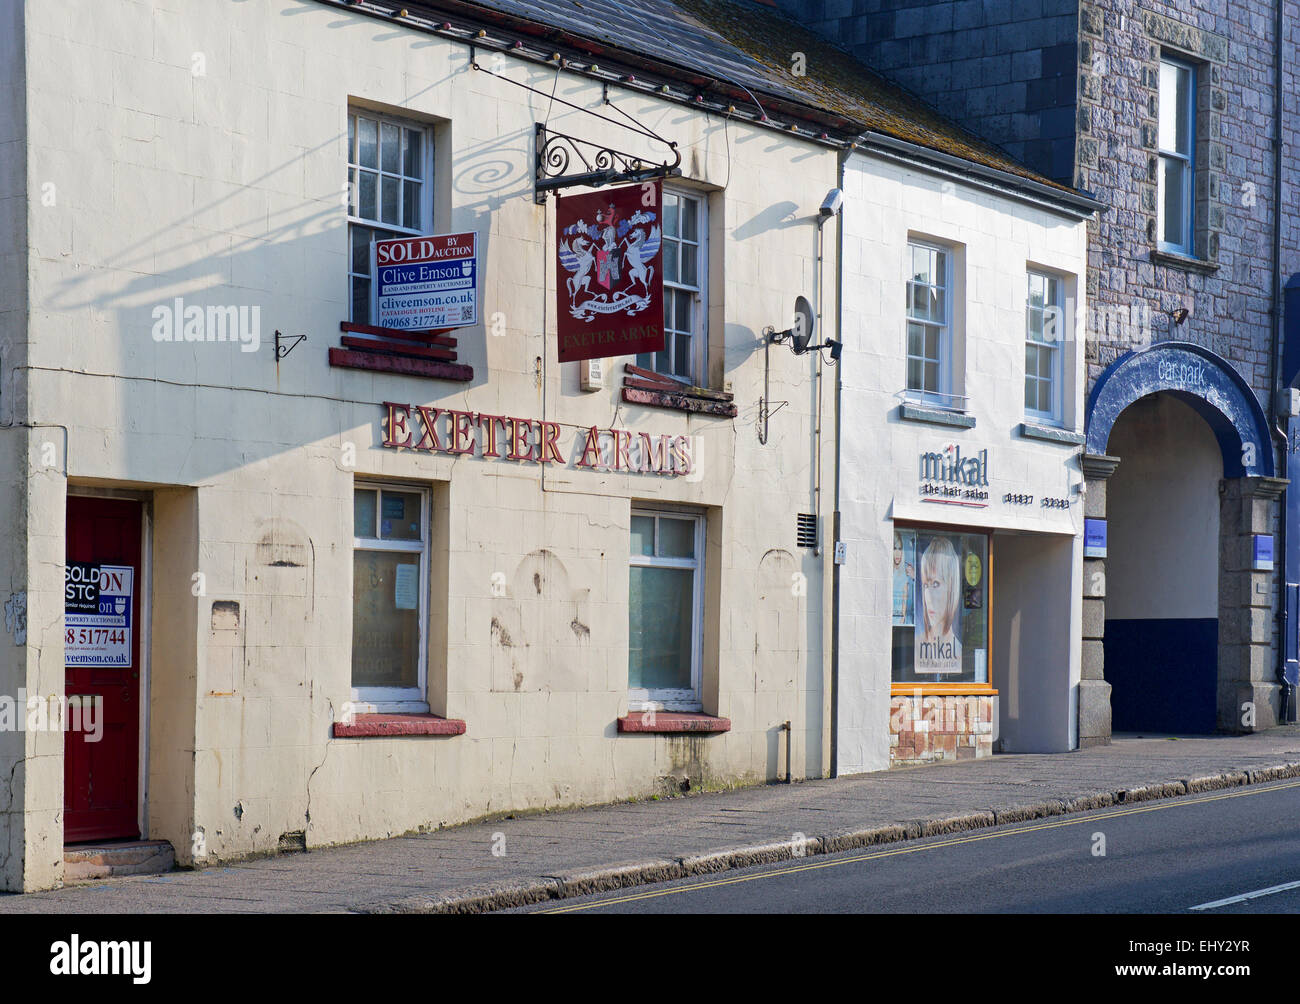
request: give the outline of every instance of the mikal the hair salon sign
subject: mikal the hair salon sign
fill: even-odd
[[[665,347],[662,266],[662,183],[655,181],[590,194],[557,198],[556,208],[557,242],[557,302],[558,360],[566,362],[660,351]]]

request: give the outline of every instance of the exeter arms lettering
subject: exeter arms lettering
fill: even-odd
[[[593,470],[664,475],[689,475],[693,469],[692,439],[687,436],[657,436],[620,429],[579,428],[573,440],[572,463],[566,460],[560,440],[564,433],[561,423],[433,407],[384,402],[381,423],[382,447],[455,455],[471,455],[541,464],[550,463]]]

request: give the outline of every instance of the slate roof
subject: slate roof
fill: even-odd
[[[614,58],[617,49],[748,88],[762,102],[765,95],[808,108],[815,118],[817,112],[828,113],[863,131],[873,131],[1017,176],[1065,193],[1074,191],[1034,172],[990,143],[936,112],[920,99],[761,0],[463,0],[453,6],[493,11],[592,41]],[[797,78],[791,71],[794,52],[806,54],[806,75]],[[447,6],[432,0],[430,6]]]

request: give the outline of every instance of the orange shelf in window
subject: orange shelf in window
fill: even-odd
[[[999,692],[987,684],[957,684],[891,683],[891,697],[900,696],[915,696],[919,690],[921,696],[998,696]]]

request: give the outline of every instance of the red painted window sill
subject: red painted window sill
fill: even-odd
[[[690,385],[683,381],[629,364],[625,364],[625,376],[621,398],[628,403],[649,405],[700,414],[707,414],[730,418],[738,417],[733,394]]]
[[[637,711],[617,720],[619,733],[661,733],[665,734],[686,733],[721,733],[730,731],[731,723],[729,719],[698,713],[666,712],[658,711],[653,713]]]
[[[410,331],[341,321],[340,328],[345,333],[341,339],[342,347],[330,347],[329,360],[331,366],[383,372],[389,372],[469,383],[473,378],[473,368],[457,362],[457,339],[443,331]]]
[[[353,723],[334,722],[332,735],[337,738],[386,737],[428,735],[458,735],[466,733],[466,724],[463,720],[449,719],[429,714],[362,714],[354,716]]]
[[[457,363],[393,355],[331,347],[329,351],[329,361],[331,366],[337,367],[396,373],[460,382],[467,382],[473,379],[473,367]]]

